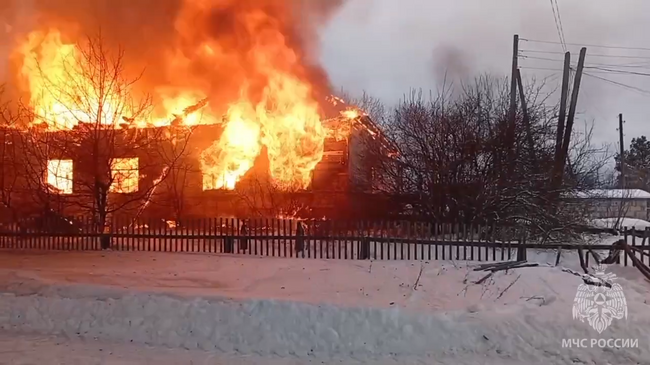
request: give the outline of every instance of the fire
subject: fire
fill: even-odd
[[[347,109],[343,111],[340,114],[346,118],[351,119],[355,119],[361,115],[360,111],[356,109]]]
[[[88,123],[96,121],[101,124],[112,124],[115,119],[114,111],[111,104],[111,99],[115,94],[115,90],[110,90],[104,102],[100,102],[95,96],[95,91],[91,81],[81,69],[79,52],[75,45],[62,43],[60,32],[54,30],[45,34],[38,32],[32,32],[18,51],[24,56],[21,73],[31,92],[30,103],[34,110],[35,118],[34,123],[49,122],[52,129],[68,129],[74,127],[79,121]],[[40,54],[36,53],[35,48],[40,48]],[[82,107],[85,103],[88,107]]]
[[[49,130],[60,130],[71,129],[80,123],[94,123],[119,128],[120,124],[132,114],[131,106],[126,103],[125,96],[130,90],[122,90],[119,80],[109,80],[114,83],[101,91],[98,86],[103,80],[97,78],[91,73],[97,65],[88,64],[88,60],[76,44],[63,42],[61,33],[55,29],[51,29],[46,32],[34,31],[28,35],[25,42],[16,51],[22,57],[21,79],[27,86],[30,93],[30,101],[34,114],[33,124],[46,123]],[[188,125],[215,123],[217,119],[211,115],[203,115],[199,113],[188,113],[184,111],[204,99],[205,95],[193,90],[180,92],[159,88],[162,100],[163,112],[135,122],[136,127],[166,126],[179,117]]]
[[[256,1],[202,0],[184,0],[173,24],[173,37],[162,44],[159,61],[163,64],[160,77],[146,87],[153,95],[156,103],[147,117],[135,118],[123,98],[134,90],[115,85],[102,92],[96,90],[97,82],[89,68],[81,46],[65,41],[61,30],[54,28],[33,30],[16,50],[21,62],[20,78],[30,96],[29,103],[34,112],[34,124],[46,123],[49,130],[71,129],[80,123],[97,123],[113,128],[167,126],[177,121],[185,125],[221,124],[224,128],[213,144],[200,153],[204,190],[221,189],[234,189],[237,183],[252,167],[263,150],[268,154],[268,172],[278,187],[303,189],[309,187],[312,172],[323,156],[324,140],[329,137],[343,138],[350,130],[338,126],[336,132],[324,125],[313,84],[309,81],[308,72],[294,39],[288,34],[293,6],[300,8],[299,1]],[[341,114],[352,121],[360,115],[359,110],[349,109]],[[225,24],[215,25],[216,20]]]
[[[110,187],[110,191],[118,193],[132,193],[138,191],[139,174],[138,163],[138,158],[116,158],[111,161],[111,174],[113,178],[113,181]]]
[[[55,191],[62,194],[72,194],[73,190],[73,160],[50,160],[47,162],[46,181],[49,187]]]
[[[234,105],[229,112],[228,121],[218,142],[212,145],[202,152],[201,157],[204,190],[228,189],[234,189],[235,185],[244,174],[253,167],[254,162],[261,150],[261,127],[253,121],[254,112],[249,105]]]

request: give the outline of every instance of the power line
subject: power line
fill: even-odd
[[[633,86],[622,83],[615,81],[602,77],[594,75],[590,73],[583,72],[584,74],[593,78],[598,79],[617,86],[622,87],[629,90],[638,92],[644,95],[650,95],[650,91]]]
[[[539,60],[557,62],[565,62],[562,60],[549,58],[539,57],[530,56],[520,55],[521,58],[526,60],[528,59]]]
[[[563,29],[561,23],[561,19],[559,16],[559,7],[556,9],[557,2],[553,0],[550,0],[551,7],[559,39],[564,51],[566,52],[567,50],[566,43],[564,37]]]
[[[604,74],[616,76],[622,76],[629,75],[625,71],[621,70],[622,71],[613,70],[615,71],[603,70],[592,67],[586,67],[585,65],[585,69],[591,69],[590,73],[600,74]],[[524,69],[538,70],[555,71],[560,72],[563,70],[559,68],[544,67],[528,66],[522,66],[519,68]],[[649,74],[637,75],[640,76],[650,76],[650,72]],[[571,67],[571,71],[575,71],[575,67]]]
[[[587,47],[601,48],[620,49],[635,50],[650,51],[650,48],[642,47],[634,47],[618,46],[614,46],[596,45],[590,44],[568,43],[563,43],[566,45],[578,46]],[[558,42],[550,41],[536,40],[521,38],[520,40],[534,43],[555,44],[563,44]]]
[[[557,0],[553,0],[555,1],[555,9],[557,9],[557,20],[559,21],[560,25],[560,31],[562,34],[562,41],[564,44],[564,50],[566,53],[566,37],[564,34],[564,26],[562,23],[562,14],[560,11],[560,5],[558,5]]]
[[[522,66],[521,69],[527,69],[540,70],[557,71],[562,71],[562,69],[554,68],[535,67],[523,66]]]
[[[620,64],[602,63],[590,63],[584,67],[586,68],[595,69],[600,69],[604,71],[618,72],[625,73],[633,74],[637,71],[622,70],[612,69],[606,69],[602,67],[616,67],[627,68],[646,69],[650,70],[650,61],[639,63],[640,62]],[[563,60],[550,58],[521,55],[519,56],[524,60],[536,60],[559,63],[563,63]],[[646,76],[645,74],[641,73],[641,75]]]
[[[633,71],[609,69],[601,67],[589,67],[589,68],[603,71],[608,72],[622,74],[628,75],[643,76],[650,76],[650,73],[645,73]]]
[[[601,57],[614,58],[637,59],[650,60],[650,56],[638,56],[622,55],[600,54],[589,54],[589,57]],[[564,52],[550,51],[533,50],[527,49],[520,49],[519,51],[522,53],[528,53],[551,54],[564,54]],[[554,44],[559,44],[558,42]]]

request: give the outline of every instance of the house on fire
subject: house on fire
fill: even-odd
[[[45,132],[46,140],[35,143],[26,131],[2,129],[2,149],[3,172],[7,172],[16,161],[38,166],[30,170],[13,165],[15,178],[9,179],[9,173],[3,174],[2,190],[9,188],[8,179],[13,181],[12,190],[37,199],[21,205],[26,214],[34,214],[44,205],[65,210],[66,215],[84,214],[84,209],[97,202],[93,194],[103,193],[86,188],[97,185],[97,169],[105,168],[89,157],[97,155],[97,150],[102,150],[111,161],[110,166],[113,181],[108,182],[104,193],[112,195],[129,215],[167,219],[186,217],[263,216],[291,216],[344,218],[348,216],[363,216],[373,195],[372,171],[368,162],[367,145],[371,140],[388,150],[390,145],[377,125],[367,116],[359,116],[349,121],[352,131],[343,138],[330,137],[325,140],[323,158],[312,172],[311,183],[308,188],[286,191],[275,188],[268,182],[268,161],[263,150],[254,165],[241,179],[233,189],[204,190],[204,179],[209,178],[201,171],[200,154],[220,136],[223,127],[219,125],[198,125],[187,135],[182,152],[177,155],[179,147],[174,135],[188,129],[173,125],[164,127],[82,130],[93,127],[81,124],[70,130]],[[39,180],[49,193],[34,192],[34,180]],[[92,143],[73,137],[77,133],[95,136]],[[324,123],[345,123],[345,118],[339,116]],[[21,169],[28,177],[19,177]],[[17,153],[23,159],[15,159]]]

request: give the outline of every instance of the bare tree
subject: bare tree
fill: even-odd
[[[509,97],[507,80],[483,76],[476,79],[474,83],[462,85],[462,92],[453,95],[445,87],[438,94],[425,97],[422,92],[413,91],[386,116],[385,132],[398,151],[393,155],[374,138],[367,138],[364,150],[366,165],[359,167],[367,171],[374,171],[372,178],[375,188],[399,200],[401,211],[408,205],[416,216],[428,220],[472,223],[479,222],[498,222],[503,225],[525,226],[537,234],[548,236],[553,232],[564,231],[583,222],[586,212],[585,207],[573,203],[561,204],[556,200],[568,197],[576,191],[589,186],[589,179],[584,178],[601,168],[606,159],[597,158],[596,149],[591,144],[589,131],[574,139],[571,147],[565,182],[557,192],[549,183],[553,160],[556,107],[547,105],[547,98],[541,91],[545,85],[532,83],[526,86],[527,118],[519,111],[515,119],[514,139],[507,127]]]
[[[63,202],[65,209],[91,215],[95,231],[105,230],[109,220],[118,214],[133,217],[138,216],[156,194],[158,186],[167,178],[185,152],[193,129],[182,124],[179,119],[164,128],[140,128],[150,117],[151,99],[147,94],[139,99],[133,98],[132,90],[139,77],[128,79],[125,75],[123,51],[110,52],[104,45],[101,36],[87,38],[86,42],[78,46],[78,53],[64,60],[62,76],[56,78],[41,71],[48,97],[45,102],[56,103],[56,112],[45,107],[27,107],[36,126],[23,136],[28,156],[25,167],[42,202]],[[67,188],[51,185],[58,180],[69,180]],[[188,107],[187,113],[194,111]]]
[[[254,216],[277,218],[281,217],[291,218],[308,215],[309,202],[305,201],[305,197],[308,196],[301,187],[281,186],[276,185],[270,176],[252,176],[241,182],[236,187],[235,191],[240,200]]]
[[[202,190],[200,186],[195,186],[193,176],[199,176],[201,172],[200,167],[196,166],[196,160],[184,156],[177,161],[173,167],[169,169],[168,175],[160,187],[160,191],[152,201],[152,205],[157,209],[161,209],[165,211],[165,218],[169,218],[167,212],[171,212],[175,222],[182,221],[193,208],[202,203],[202,201],[197,201],[193,192]]]
[[[20,208],[24,208],[24,202],[20,200],[25,196],[20,194],[20,180],[21,176],[19,172],[20,149],[18,145],[17,131],[14,127],[15,123],[20,119],[19,116],[11,112],[7,103],[3,102],[0,106],[0,206],[0,216],[3,218],[10,218],[15,222],[17,221]],[[2,88],[0,88],[0,96],[2,96]]]

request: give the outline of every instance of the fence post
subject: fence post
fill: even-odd
[[[628,227],[623,227],[624,231],[624,234],[625,244],[628,244],[628,240],[629,232]],[[628,259],[627,255],[625,251],[621,251],[624,256],[624,266],[628,266]],[[619,254],[618,262],[616,263],[620,264],[620,256]]]
[[[300,257],[299,256],[298,254],[304,251],[304,233],[305,235],[304,227],[302,221],[298,221],[297,224],[296,233],[295,246],[294,248],[296,253],[296,257]]]
[[[227,218],[226,223],[226,234],[224,237],[224,253],[228,253],[230,254],[234,253],[234,232],[232,228],[234,224],[234,220],[232,219],[228,220]]]
[[[239,240],[239,245],[242,251],[244,251],[248,250],[248,246],[249,240],[247,237],[240,237]],[[247,236],[249,231],[245,221],[244,221],[239,231],[240,235],[243,236]]]
[[[362,221],[362,228],[361,230],[362,234],[360,238],[359,259],[360,260],[366,260],[370,258],[370,239],[366,233],[367,232],[363,229],[365,228]]]
[[[645,227],[644,231],[643,232],[643,240],[641,240],[641,263],[645,263],[646,260],[645,255],[649,251],[645,249],[646,247],[646,241],[648,238],[648,234],[650,231],[650,227]],[[650,264],[650,261],[647,262]]]
[[[106,219],[104,219],[103,227],[101,227],[102,229],[102,233],[100,236],[100,246],[102,250],[105,250],[110,249],[111,243],[111,235],[110,235],[112,228],[113,230],[114,222],[112,218],[111,217],[111,222],[110,226],[106,226]]]
[[[525,231],[524,231],[519,239],[519,242],[517,250],[517,257],[516,261],[526,261],[527,259],[527,253],[526,236]]]

